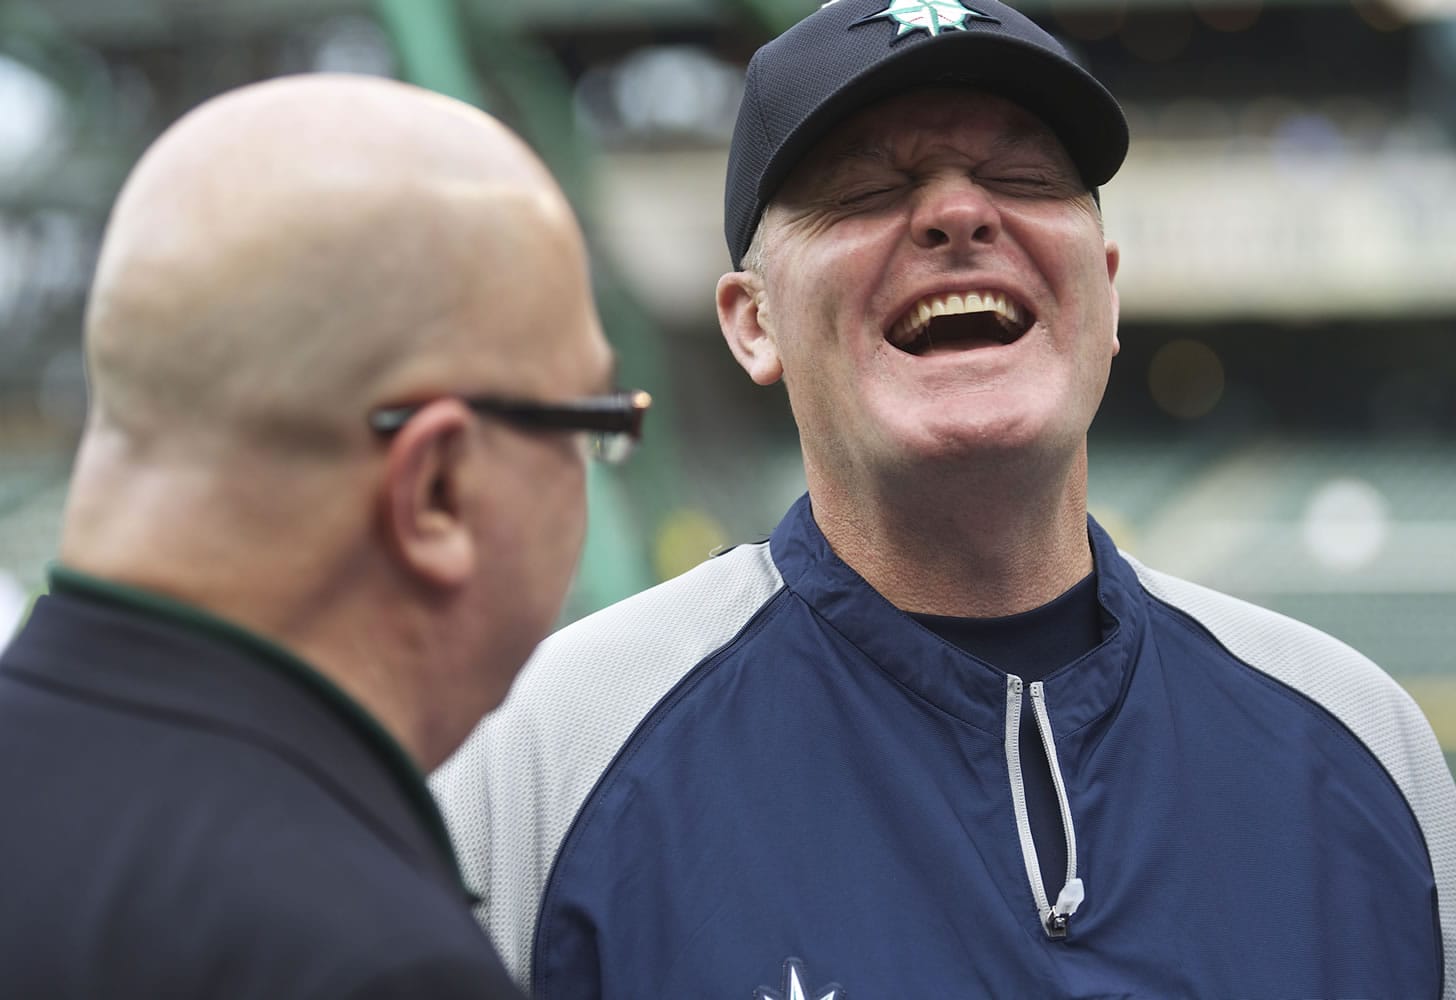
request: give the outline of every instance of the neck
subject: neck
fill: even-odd
[[[958,617],[996,617],[1017,614],[1043,605],[1065,592],[1094,568],[1086,523],[1086,449],[1059,475],[1034,481],[999,479],[971,463],[949,476],[900,475],[873,490],[857,484],[851,489],[807,469],[815,519],[835,553],[892,603],[906,611]]]
[[[440,721],[428,709],[439,696],[425,689],[434,675],[421,667],[437,660],[426,647],[438,630],[412,616],[375,554],[356,543],[369,532],[346,513],[347,505],[317,497],[290,500],[276,490],[263,505],[239,501],[247,486],[212,476],[151,475],[137,469],[124,476],[97,475],[96,464],[81,464],[72,480],[59,556],[67,566],[91,575],[168,596],[211,613],[286,648],[330,680],[374,718],[423,771],[435,767],[454,745],[440,747]]]

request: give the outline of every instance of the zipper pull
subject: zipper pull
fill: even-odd
[[[1065,935],[1070,916],[1074,914],[1085,898],[1084,886],[1081,878],[1072,878],[1065,883],[1047,920],[1047,929],[1057,936]]]

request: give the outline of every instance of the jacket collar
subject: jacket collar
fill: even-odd
[[[376,720],[320,672],[284,648],[237,625],[184,602],[56,565],[50,571],[51,595],[39,598],[29,620],[6,653],[4,666],[48,684],[113,699],[146,711],[162,711],[229,732],[304,765],[355,810],[369,816],[394,844],[421,865],[463,885],[445,824],[418,768]]]
[[[1000,737],[1005,727],[1006,673],[947,642],[894,606],[834,553],[815,522],[807,494],[793,505],[770,539],[771,553],[788,589],[885,673],[936,707],[989,734]],[[1049,672],[1044,683],[1055,730],[1060,737],[1085,726],[1115,706],[1132,665],[1146,614],[1135,575],[1118,553],[1108,534],[1089,516],[1088,526],[1097,577],[1098,601],[1109,621],[1101,644],[1084,655]]]

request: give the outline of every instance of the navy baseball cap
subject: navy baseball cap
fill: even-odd
[[[878,100],[915,87],[946,85],[978,88],[1012,100],[1041,118],[1062,143],[1091,190],[1111,179],[1125,159],[1129,132],[1121,108],[1106,88],[1076,62],[1062,45],[1027,17],[998,0],[832,0],[759,49],[751,61],[729,153],[725,201],[725,233],[735,269],[740,267],[765,207],[800,158],[838,122]]]

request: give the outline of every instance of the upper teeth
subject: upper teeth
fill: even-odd
[[[891,329],[889,338],[896,346],[912,343],[935,316],[991,312],[1009,329],[1022,326],[1024,322],[1022,310],[1002,292],[968,292],[963,294],[953,294],[930,296],[917,302]]]

